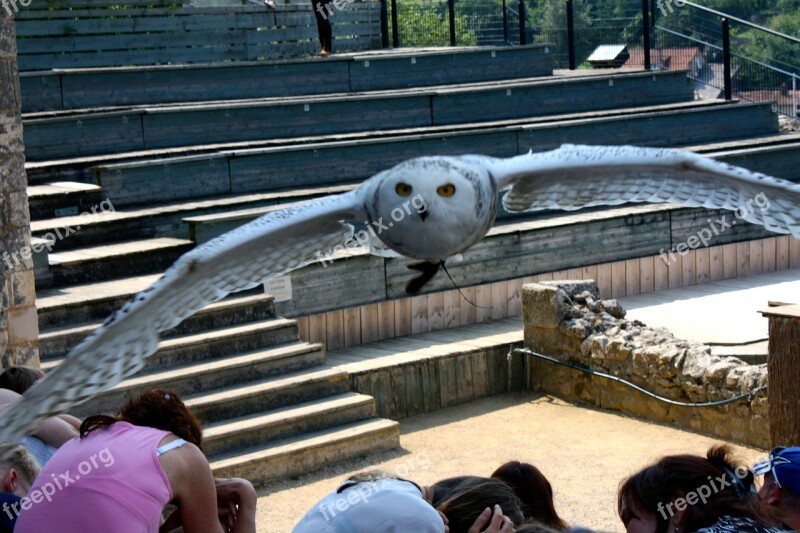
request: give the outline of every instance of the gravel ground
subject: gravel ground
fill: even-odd
[[[289,480],[274,483],[261,490],[258,506],[258,532],[288,533],[297,521],[322,497],[350,474],[362,470],[379,468],[399,473],[422,484],[461,474],[488,475],[504,461],[515,459],[534,464],[547,476],[554,488],[556,509],[567,522],[606,531],[624,531],[616,513],[616,489],[621,479],[664,454],[683,453],[704,454],[710,445],[721,442],[712,438],[603,411],[575,406],[553,398],[526,393],[492,397],[401,421],[401,449],[378,454]],[[736,445],[737,456],[749,465],[763,458],[766,452]]]

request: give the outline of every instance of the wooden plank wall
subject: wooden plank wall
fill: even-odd
[[[142,3],[131,5],[81,5],[66,2],[54,7],[41,3],[49,9],[25,8],[15,15],[19,68],[23,71],[71,68],[235,61],[250,61],[316,53],[319,48],[315,18],[309,6],[282,6],[277,12],[255,5],[207,7],[192,7],[175,3],[153,7]],[[335,51],[358,51],[380,47],[380,2],[360,0],[334,12],[330,19],[334,27]]]
[[[675,253],[676,261],[669,264],[659,256],[650,256],[571,269],[463,288],[464,296],[476,305],[471,305],[455,289],[408,298],[404,298],[297,318],[301,338],[306,341],[326,343],[328,351],[390,338],[460,326],[521,314],[521,289],[523,284],[556,279],[595,279],[603,298],[618,298],[626,296],[782,270],[800,268],[800,240],[785,236],[774,237],[693,250],[683,257]]]

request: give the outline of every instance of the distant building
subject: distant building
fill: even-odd
[[[780,112],[786,114],[796,117],[800,117],[800,90],[793,91],[786,88],[780,89],[771,89],[744,91],[738,91],[734,94],[741,99],[756,102],[762,102],[773,101]]]
[[[706,60],[700,48],[698,47],[689,47],[685,48],[664,48],[652,49],[650,53],[651,65],[653,69],[660,70],[686,70],[690,72],[690,76],[697,79],[701,79],[707,66]],[[628,50],[630,57],[625,63],[622,68],[640,70],[644,69],[644,50],[639,48],[629,48]]]

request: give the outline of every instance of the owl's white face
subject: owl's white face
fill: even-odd
[[[368,210],[375,232],[386,245],[407,257],[434,262],[445,259],[466,249],[482,238],[492,225],[496,211],[496,191],[487,172],[452,158],[420,158],[403,163],[376,176],[369,192],[372,203],[368,202]]]

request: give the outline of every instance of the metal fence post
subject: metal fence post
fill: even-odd
[[[389,48],[389,40],[388,17],[388,11],[387,0],[381,0],[380,11],[381,35],[381,44],[382,48]]]
[[[502,0],[502,13],[503,33],[503,37],[504,43],[509,43],[508,17],[507,12],[506,0]]]
[[[792,113],[795,118],[800,118],[800,109],[798,108],[797,91],[797,76],[792,76],[792,100],[793,106]]]
[[[567,16],[567,36],[568,54],[569,70],[575,70],[577,66],[576,63],[575,37],[574,32],[574,9],[572,0],[567,0],[566,6]]]
[[[520,45],[527,45],[526,18],[526,13],[524,0],[519,0],[518,4],[519,16],[519,23]]]
[[[729,20],[723,17],[722,22],[723,57],[724,77],[724,84],[725,100],[732,100],[732,86],[731,63],[730,36]]]
[[[391,12],[392,34],[392,44],[393,48],[399,48],[399,36],[398,23],[397,4],[397,0],[391,0],[392,14]]]
[[[656,24],[656,18],[657,0],[651,0],[650,6],[650,10],[651,26],[654,28]]]
[[[642,0],[642,14],[643,36],[644,58],[644,67],[646,71],[651,71],[651,47],[650,24],[650,13],[649,15],[650,0]]]
[[[450,45],[455,47],[456,43],[456,38],[455,15],[455,0],[448,0],[449,25],[450,37]]]

